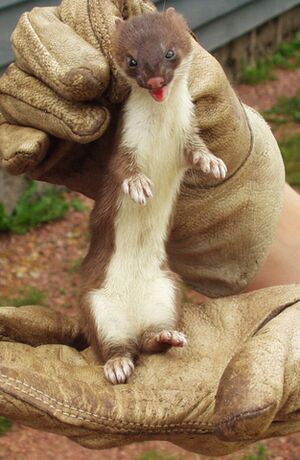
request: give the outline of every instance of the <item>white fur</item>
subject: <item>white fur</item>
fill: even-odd
[[[149,198],[145,206],[136,203],[127,195],[122,195],[115,225],[116,250],[110,261],[104,286],[91,292],[90,299],[93,311],[101,337],[109,342],[120,343],[129,338],[136,338],[147,328],[156,324],[173,329],[175,325],[175,285],[161,270],[161,264],[166,260],[165,243],[170,216],[175,199],[186,167],[183,154],[183,145],[186,132],[192,126],[193,106],[188,89],[187,76],[188,72],[183,72],[174,80],[168,99],[162,103],[155,102],[146,90],[137,87],[132,92],[125,106],[123,139],[123,143],[137,151],[137,162],[141,170],[152,182],[153,198]]]

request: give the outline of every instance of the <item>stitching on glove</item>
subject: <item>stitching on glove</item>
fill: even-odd
[[[98,421],[93,421],[89,418],[83,416],[90,416],[108,422],[112,422],[114,427],[119,430],[125,430],[125,432],[131,431],[135,431],[133,428],[138,427],[153,428],[155,431],[163,429],[164,433],[173,432],[175,427],[180,432],[204,433],[208,433],[212,430],[199,427],[199,422],[186,422],[182,424],[152,425],[143,423],[125,422],[114,419],[110,417],[106,417],[71,406],[63,403],[35,388],[17,379],[8,376],[0,372],[0,379],[4,384],[32,397],[36,400],[41,402],[58,412],[62,413],[65,416],[89,422],[98,425],[105,425]],[[50,402],[37,396],[26,389],[23,389],[18,386],[8,382],[11,381],[40,394],[63,408],[70,409],[82,414],[82,416],[72,414],[61,409],[48,403]],[[205,423],[205,426],[212,427],[213,423]],[[116,428],[116,423],[121,424],[121,428]],[[131,430],[128,430],[128,425],[133,427]],[[123,424],[127,428],[122,428]]]
[[[258,408],[254,410],[250,411],[250,410],[244,412],[240,414],[234,415],[230,417],[219,423],[216,427],[216,431],[221,430],[223,430],[227,428],[232,428],[232,426],[228,426],[228,425],[232,425],[241,420],[243,420],[251,418],[262,415],[262,413],[268,412],[270,408],[274,407],[274,403],[270,403],[269,405],[265,406],[262,408]]]

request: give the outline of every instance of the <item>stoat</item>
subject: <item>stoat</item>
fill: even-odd
[[[136,359],[140,353],[157,353],[172,347],[183,347],[187,342],[185,335],[176,329],[179,310],[177,291],[177,276],[169,270],[165,246],[169,231],[171,217],[182,178],[188,168],[197,168],[218,178],[225,178],[226,167],[222,160],[211,153],[199,135],[195,121],[194,108],[188,86],[189,71],[192,59],[192,39],[185,21],[172,7],[162,13],[152,13],[134,17],[126,21],[117,19],[112,53],[119,68],[130,84],[131,92],[122,110],[115,147],[108,160],[101,184],[101,190],[91,216],[91,242],[89,251],[82,268],[83,286],[81,300],[87,332],[91,343],[99,357],[105,362],[104,371],[106,377],[112,384],[125,383],[134,370]]]

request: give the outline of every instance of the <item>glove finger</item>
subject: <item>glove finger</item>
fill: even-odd
[[[68,26],[60,21],[56,8],[40,8],[36,7],[31,12],[27,12],[22,15],[12,35],[11,39],[18,66],[28,73],[33,75],[44,82],[62,97],[74,101],[86,101],[99,97],[108,85],[109,79],[109,67],[102,53],[89,44]]]
[[[81,349],[85,347],[86,343],[80,330],[79,322],[75,319],[67,317],[59,313],[43,307],[35,306],[25,306],[20,308],[12,307],[1,307],[0,312],[0,339],[3,341],[18,342],[35,346],[54,343],[59,344],[67,344]]]
[[[10,174],[16,175],[25,173],[32,179],[65,186],[72,190],[77,191],[93,199],[97,196],[99,189],[99,177],[103,170],[103,162],[112,147],[112,133],[115,128],[111,125],[107,132],[97,142],[86,145],[54,138],[43,132],[32,128],[28,128],[10,124],[3,119],[2,124],[0,115],[0,166],[7,170]],[[99,151],[103,154],[99,157]]]
[[[207,433],[211,431],[210,425],[182,419],[189,418],[187,414],[191,406],[197,411],[199,394],[192,389],[170,388],[149,385],[141,376],[130,385],[113,386],[105,380],[102,366],[98,365],[90,350],[80,353],[70,347],[54,345],[47,345],[36,348],[32,348],[26,345],[9,343],[0,343],[0,390],[4,397],[0,402],[0,413],[12,420],[21,420],[23,424],[40,429],[53,431],[71,437],[87,447],[102,448],[115,446],[151,438],[169,439],[170,433],[179,434],[185,430],[188,434]],[[160,356],[144,358],[152,361],[147,374],[152,375],[151,365],[156,361],[155,370],[159,367]],[[166,356],[162,358],[168,367],[173,361]],[[44,414],[45,420],[35,418],[36,410],[40,414]],[[176,370],[176,359],[171,366],[173,374]],[[6,405],[7,398],[11,398],[12,404]],[[91,435],[88,439],[84,435],[88,430]]]
[[[189,87],[195,106],[197,126],[208,148],[216,155],[222,158],[226,165],[227,169],[226,181],[242,166],[252,147],[252,138],[246,114],[241,103],[227,79],[223,69],[216,59],[205,50],[196,42],[193,41],[193,60],[190,74]],[[210,186],[221,181],[208,176],[204,177],[197,171],[195,175],[202,186]]]
[[[40,81],[19,69],[16,65],[11,64],[0,80],[0,98],[1,110],[7,121],[24,126],[30,126],[47,132],[57,137],[68,140],[72,140],[81,143],[88,143],[100,137],[106,129],[109,123],[109,113],[107,109],[98,105],[86,105],[82,103],[72,103],[60,97]]]
[[[132,15],[140,14],[155,11],[154,5],[147,0],[143,0],[119,1],[115,2],[111,0],[95,0],[89,3],[89,7],[87,13],[94,34],[98,43],[100,44],[102,52],[108,62],[111,73],[111,79],[107,94],[108,98],[114,103],[123,101],[129,92],[129,87],[127,82],[118,69],[115,62],[112,51],[112,38],[115,28],[115,19],[123,16],[125,19]],[[60,12],[64,21],[68,22],[73,14],[73,0],[65,0],[60,8]],[[79,3],[78,7],[81,9],[82,7]]]
[[[88,447],[98,448],[111,447],[139,440],[156,439],[169,440],[200,453],[219,455],[241,447],[242,443],[227,443],[219,440],[213,435],[215,430],[213,414],[215,396],[220,379],[228,363],[239,349],[277,313],[287,307],[287,302],[294,302],[300,288],[296,286],[269,289],[250,294],[211,301],[199,306],[187,305],[183,307],[179,328],[188,335],[189,345],[181,350],[171,350],[167,353],[140,357],[139,364],[127,385],[112,386],[105,381],[102,366],[98,365],[92,351],[88,349],[81,353],[66,346],[48,345],[32,348],[27,345],[3,342],[0,346],[0,387],[4,398],[0,405],[1,413],[15,420],[22,420],[24,424],[41,429],[48,429],[66,435]],[[45,415],[45,424],[41,415],[35,420],[36,413]]]
[[[286,305],[285,309],[270,321],[265,321],[262,326],[231,361],[225,371],[220,382],[216,398],[215,414],[216,432],[221,439],[228,440],[243,440],[252,439],[263,435],[269,427],[272,421],[300,420],[299,386],[300,358],[299,354],[300,332],[300,302],[296,301]]]
[[[74,381],[75,366],[86,365],[85,361],[80,359],[80,354],[71,348],[55,345],[35,348],[19,343],[0,342],[1,367],[0,372],[0,413],[13,421],[38,429],[54,432],[58,434],[76,438],[79,435],[85,437],[89,435],[90,430],[80,426],[81,413],[75,415],[69,402],[68,387],[65,386],[67,377],[69,382]],[[61,379],[57,376],[53,376],[54,370],[58,368],[57,363],[59,359],[66,360],[65,366],[61,365],[60,370],[63,375]],[[68,369],[68,363],[72,360],[73,374]],[[45,366],[49,374],[45,373]],[[70,419],[74,423],[67,423]]]
[[[41,162],[45,157],[49,147],[49,136],[44,132],[31,128],[17,126],[6,122],[0,111],[0,166],[5,169],[11,174],[16,175],[22,174],[31,169],[37,164]]]
[[[101,174],[101,164],[99,165],[91,153],[89,146],[83,145],[78,143],[52,138],[46,133],[33,128],[23,127],[6,122],[0,111],[0,166],[13,175],[17,175],[25,173],[33,179],[66,186],[72,190],[78,191],[92,198],[95,197],[99,189],[99,174]],[[104,135],[100,140],[99,151],[101,150],[102,140],[108,138]]]

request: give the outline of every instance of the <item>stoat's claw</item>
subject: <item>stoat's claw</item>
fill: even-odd
[[[148,198],[154,197],[151,188],[152,184],[151,180],[142,174],[138,174],[123,181],[122,188],[124,193],[129,195],[132,199],[134,201],[139,204],[145,205]]]
[[[134,364],[130,358],[126,357],[118,357],[116,358],[112,358],[107,361],[104,367],[104,373],[106,378],[110,383],[115,384],[120,384],[125,383],[132,373],[134,369]]]
[[[154,338],[157,342],[167,344],[174,347],[182,347],[186,345],[187,345],[187,340],[185,335],[181,332],[174,330],[163,330],[157,334]]]
[[[202,152],[194,154],[193,159],[193,165],[199,169],[206,174],[210,174],[214,177],[218,179],[225,179],[227,172],[227,168],[223,160],[210,153],[206,152]]]

